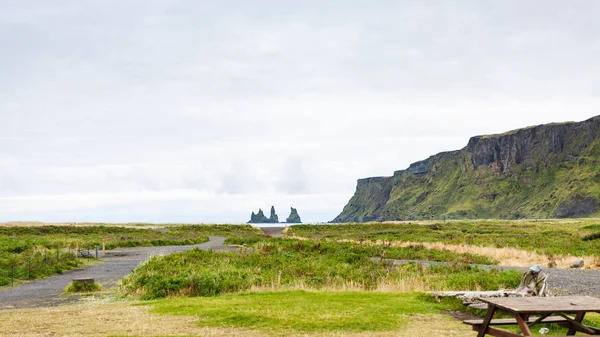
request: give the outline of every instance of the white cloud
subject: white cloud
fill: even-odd
[[[0,220],[12,219],[126,221],[245,221],[251,211],[275,204],[282,219],[293,205],[307,221],[332,220],[351,196],[357,178],[389,174],[437,152],[461,148],[472,135],[501,132],[523,126],[563,120],[582,120],[598,114],[600,104],[599,29],[596,17],[600,4],[594,1],[576,1],[566,6],[560,1],[465,1],[457,3],[388,1],[306,1],[300,2],[238,1],[82,1],[0,0],[0,115]]]

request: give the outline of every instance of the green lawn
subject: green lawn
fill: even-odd
[[[437,303],[420,294],[410,293],[399,294],[368,292],[315,292],[292,291],[288,292],[264,292],[228,295],[208,298],[185,298],[169,299],[152,302],[152,312],[173,315],[198,316],[198,325],[204,326],[245,328],[262,330],[284,334],[302,332],[370,332],[399,330],[407,323],[409,316],[419,314],[438,314],[441,310],[461,308],[461,303],[452,301]]]

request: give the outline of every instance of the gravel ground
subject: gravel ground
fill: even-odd
[[[552,268],[542,269],[548,276],[548,285],[551,292],[556,295],[586,295],[600,297],[600,270],[570,269]],[[390,262],[396,265],[402,264],[415,263],[427,266],[434,265],[448,265],[451,263],[446,263],[417,260],[413,261],[405,260],[401,260],[385,259],[385,261]],[[501,268],[499,269],[525,271],[529,268],[523,267],[511,267],[482,265],[472,265],[484,269]],[[381,261],[381,258],[372,258],[373,261]]]
[[[259,227],[265,234],[270,236],[274,238],[281,238],[282,236],[282,234],[286,227]]]
[[[32,281],[4,291],[0,291],[0,310],[18,308],[55,306],[65,303],[81,300],[79,296],[63,295],[64,288],[75,278],[93,278],[102,285],[104,291],[115,288],[118,284],[119,279],[128,274],[138,265],[153,255],[165,255],[190,250],[196,248],[207,250],[226,251],[238,250],[237,248],[223,245],[225,237],[211,237],[208,242],[196,245],[130,248],[108,251],[102,262],[91,266],[87,268],[68,271],[62,274],[53,276],[45,279]]]

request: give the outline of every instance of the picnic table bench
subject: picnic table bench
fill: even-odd
[[[574,335],[577,331],[593,336],[600,337],[600,329],[584,325],[582,321],[586,313],[591,312],[600,313],[600,299],[588,296],[565,296],[563,297],[523,297],[501,298],[481,298],[479,300],[488,304],[488,310],[484,319],[478,320],[466,320],[462,322],[473,326],[473,330],[478,332],[478,337],[483,337],[487,335],[502,337],[532,336],[531,327],[541,323],[555,323],[568,328],[567,336]],[[492,327],[498,325],[518,325],[523,335]],[[493,319],[495,312],[502,312],[513,316],[515,318],[503,319]]]

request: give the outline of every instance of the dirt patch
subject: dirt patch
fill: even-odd
[[[182,316],[170,316],[154,314],[149,312],[149,307],[136,305],[124,302],[99,303],[52,308],[24,309],[0,312],[0,336],[12,337],[23,336],[33,337],[50,336],[80,337],[121,335],[148,336],[168,335],[203,336],[259,336],[260,334],[249,330],[230,328],[219,328],[199,327],[195,322],[198,318]]]
[[[480,317],[472,315],[471,314],[459,311],[447,310],[445,310],[440,313],[450,316],[456,320],[461,322],[465,320],[479,319]]]

